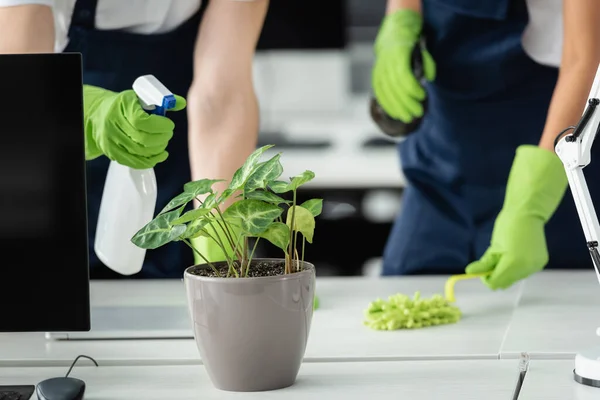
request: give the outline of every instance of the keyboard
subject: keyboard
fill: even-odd
[[[30,400],[35,390],[35,386],[31,385],[24,385],[22,386],[0,386],[0,400]]]

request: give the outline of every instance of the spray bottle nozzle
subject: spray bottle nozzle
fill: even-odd
[[[157,78],[152,75],[145,75],[136,79],[133,84],[133,90],[137,95],[143,108],[151,114],[165,115],[167,110],[174,108],[176,104],[176,98]]]

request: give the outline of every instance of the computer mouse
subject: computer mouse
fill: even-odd
[[[45,380],[37,384],[36,393],[39,400],[82,400],[85,392],[85,383],[81,380],[69,377],[59,377]]]

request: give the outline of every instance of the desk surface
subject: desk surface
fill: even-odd
[[[171,399],[175,400],[246,399],[327,399],[331,398],[358,399],[405,399],[436,400],[441,398],[449,400],[504,400],[512,398],[517,380],[517,360],[478,360],[474,361],[434,361],[323,363],[306,363],[301,367],[296,384],[288,388],[273,392],[239,393],[224,392],[213,388],[203,366],[107,367],[75,367],[71,375],[86,382],[86,400],[128,400],[135,399],[156,400]],[[0,368],[0,384],[35,384],[42,380],[58,376],[65,376],[66,368],[27,368]]]
[[[502,349],[502,357],[513,357],[524,350],[534,357],[571,358],[579,351],[589,347],[597,347],[600,343],[600,339],[596,334],[596,330],[600,325],[600,317],[598,313],[598,305],[600,301],[600,287],[594,271],[591,267],[589,271],[547,271],[533,276],[524,283],[518,306],[515,311]]]
[[[418,290],[424,297],[443,292],[445,277],[410,277],[377,279],[369,278],[335,278],[323,277],[317,279],[317,291],[321,305],[315,313],[305,357],[307,361],[350,360],[384,360],[424,358],[497,358],[520,290],[520,284],[507,291],[491,292],[477,280],[459,282],[456,289],[457,304],[465,314],[458,324],[408,331],[379,332],[371,330],[363,325],[363,312],[371,301],[400,292],[411,295]],[[43,362],[63,365],[82,353],[110,363],[166,364],[199,363],[199,356],[194,340],[169,340],[51,341],[46,340],[42,334],[0,334],[0,364],[18,365]],[[94,305],[186,305],[182,281],[171,281],[93,282],[91,299]]]
[[[396,277],[377,279],[353,278],[324,280],[317,280],[317,294],[320,298],[320,308],[315,313],[306,354],[306,358],[361,359],[401,359],[439,357],[497,358],[520,290],[520,284],[505,292],[492,292],[478,280],[463,281],[456,284],[457,306],[463,311],[463,318],[457,324],[414,330],[390,331],[386,332],[370,330],[363,325],[363,313],[371,301],[398,293],[411,295],[420,290],[422,297],[428,297],[436,293],[443,294],[445,277]]]
[[[574,360],[531,360],[518,400],[596,400],[600,398],[600,388],[593,388],[582,385],[574,381],[573,376]]]

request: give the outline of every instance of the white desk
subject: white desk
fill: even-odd
[[[69,365],[74,358],[83,353],[107,364],[153,364],[157,363],[192,364],[200,363],[197,347],[193,340],[104,340],[82,341],[64,341],[46,340],[43,333],[0,334],[0,365]],[[184,284],[179,280],[138,280],[134,281],[91,281],[90,297],[92,306],[162,305],[186,307]]]
[[[517,381],[517,360],[478,361],[449,361],[338,363],[308,363],[302,365],[296,384],[288,388],[276,391],[251,393],[236,393],[220,391],[213,388],[203,366],[123,367],[75,367],[71,375],[86,382],[86,400],[127,400],[136,399],[155,400],[267,399],[367,399],[374,398],[380,400],[386,399],[451,400],[511,400]],[[0,384],[35,384],[44,379],[64,375],[67,368],[0,368]]]
[[[463,319],[457,324],[410,331],[379,332],[363,326],[363,313],[371,301],[400,292],[411,295],[419,289],[423,297],[443,292],[445,277],[412,277],[377,279],[369,278],[324,278],[317,278],[317,292],[321,305],[315,313],[306,354],[306,361],[349,360],[384,360],[426,358],[498,358],[501,346],[519,292],[520,284],[505,292],[492,292],[477,280],[457,283],[457,303],[464,313]],[[42,334],[0,334],[0,365],[68,365],[78,354],[85,354],[109,364],[195,364],[201,363],[194,340],[47,341]],[[185,305],[185,295],[182,282],[176,280],[167,282],[149,281],[137,282],[93,282],[91,299],[94,305],[113,305],[152,304]]]
[[[402,277],[365,279],[367,278],[317,279],[317,294],[320,298],[320,308],[315,313],[306,354],[307,359],[364,359],[465,358],[498,358],[502,342],[520,291],[520,284],[507,291],[492,292],[478,280],[463,281],[456,284],[457,305],[464,313],[462,320],[456,324],[416,330],[390,331],[375,331],[363,326],[363,314],[369,303],[379,297],[384,299],[399,292],[410,295],[419,290],[423,298],[438,293],[443,295],[445,277],[414,277]]]
[[[522,386],[518,400],[596,400],[600,398],[600,388],[594,388],[585,386],[575,382],[573,378],[574,360],[534,360],[530,361],[529,368]]]
[[[502,350],[502,358],[516,357],[522,351],[529,352],[532,358],[572,358],[577,352],[586,348],[600,345],[600,337],[596,336],[596,330],[600,325],[600,314],[597,309],[600,302],[600,287],[594,271],[591,267],[589,271],[547,271],[534,275],[524,283],[522,295],[511,322]]]

